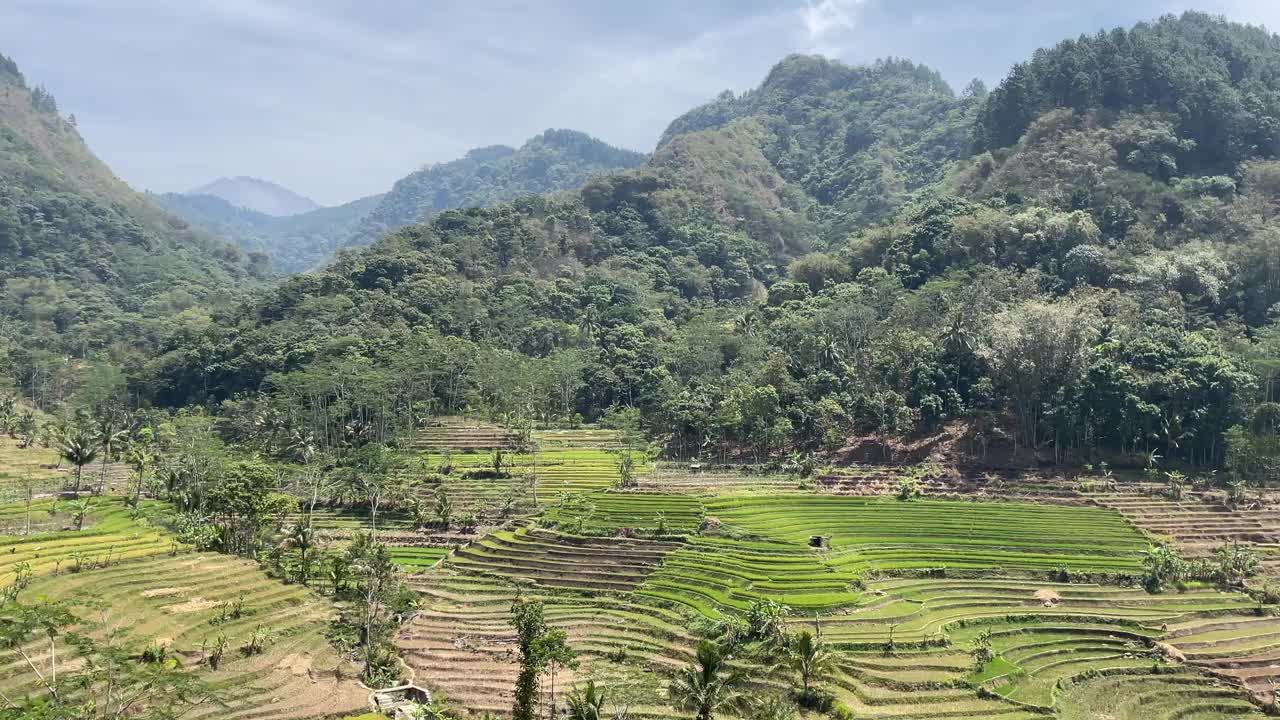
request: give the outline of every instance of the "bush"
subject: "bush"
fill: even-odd
[[[922,495],[918,480],[912,477],[905,477],[898,480],[896,496],[899,501],[913,501]]]

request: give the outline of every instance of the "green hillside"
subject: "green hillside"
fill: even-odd
[[[159,332],[158,319],[226,295],[232,287],[262,272],[235,248],[187,228],[116,178],[85,144],[70,119],[59,114],[54,96],[41,87],[29,87],[13,61],[0,57],[0,289],[0,366],[26,383],[46,385],[32,391],[36,397],[48,392],[69,357],[85,358],[113,347],[118,358]]]
[[[474,149],[458,160],[428,166],[399,180],[370,213],[348,243],[352,245],[367,245],[386,232],[425,220],[445,209],[490,206],[525,195],[577,189],[593,175],[639,166],[644,160],[644,155],[610,146],[583,133],[570,130],[548,130],[517,148],[499,145]]]
[[[1196,463],[1223,464],[1228,429],[1249,426],[1272,398],[1259,387],[1277,333],[1266,310],[1278,301],[1271,222],[1277,202],[1276,167],[1262,146],[1237,163],[1235,175],[1206,174],[1182,154],[1199,143],[1163,112],[1060,108],[1043,111],[1014,145],[963,159],[966,147],[1007,94],[973,91],[957,100],[933,72],[899,61],[852,69],[827,61],[792,56],[743,98],[723,98],[678,120],[646,167],[593,179],[578,193],[524,199],[494,208],[442,212],[427,224],[409,227],[315,276],[290,281],[261,303],[219,320],[220,329],[200,338],[197,356],[219,358],[194,375],[187,338],[178,338],[146,369],[146,383],[164,403],[228,397],[283,383],[284,373],[324,374],[354,354],[394,373],[467,361],[465,383],[444,396],[428,382],[419,400],[454,411],[479,404],[501,413],[530,407],[545,415],[598,417],[612,406],[639,407],[648,426],[684,448],[698,443],[763,457],[787,446],[819,447],[852,433],[919,434],[956,420],[992,426],[1006,454],[1080,461],[1102,451],[1133,457],[1152,452]],[[1183,38],[1168,63],[1221,50],[1211,37],[1254,38],[1256,31],[1192,14],[1159,24]],[[889,195],[864,172],[898,173],[900,194]],[[854,206],[884,202],[878,224]],[[875,142],[845,142],[863,125]]]

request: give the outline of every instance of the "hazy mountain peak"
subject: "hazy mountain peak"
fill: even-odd
[[[320,206],[312,200],[275,183],[248,176],[238,176],[221,178],[191,190],[187,193],[194,195],[211,195],[222,199],[235,206],[278,217],[297,215],[318,209]]]

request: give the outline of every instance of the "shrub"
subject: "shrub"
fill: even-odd
[[[917,479],[913,477],[906,477],[898,479],[896,496],[899,501],[911,501],[920,497],[922,493]]]

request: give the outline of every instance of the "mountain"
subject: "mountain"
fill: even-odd
[[[266,215],[279,217],[297,215],[321,208],[318,204],[279,185],[261,179],[245,176],[238,176],[230,178],[222,178],[188,191],[188,195],[208,195],[220,198],[234,206],[249,209]]]
[[[594,175],[638,166],[646,160],[643,154],[612,147],[581,132],[552,129],[532,138],[518,149],[500,145],[472,149],[461,159],[426,167],[399,180],[363,222],[351,241],[351,245],[366,245],[385,233],[413,223],[425,221],[440,210],[468,207],[485,207],[526,195],[576,189]]]
[[[677,184],[693,190],[716,205],[718,221],[747,228],[749,233],[789,256],[842,239],[854,230],[884,219],[921,189],[940,180],[947,165],[968,153],[972,119],[980,101],[973,90],[958,97],[935,70],[904,60],[886,60],[863,66],[848,66],[825,58],[795,55],[776,64],[759,87],[736,97],[730,91],[672,121],[660,140],[653,164],[675,173]]]
[[[291,274],[311,270],[325,263],[356,231],[359,225],[381,200],[381,195],[371,196],[333,207],[325,207],[295,215],[279,217],[236,206],[215,195],[167,193],[151,196],[157,203],[194,226],[234,242],[245,252],[266,254],[270,259],[273,271]]]
[[[41,86],[29,87],[14,61],[0,56],[0,359],[0,371],[39,380],[38,394],[72,379],[62,374],[68,357],[80,357],[112,347],[118,350],[143,344],[158,331],[159,320],[216,296],[226,296],[236,284],[258,272],[236,248],[191,230],[124,184],[93,154],[75,128],[74,117],[61,117],[54,97]]]
[[[394,377],[407,406],[599,419],[633,407],[645,425],[675,448],[714,447],[763,459],[784,448],[836,448],[849,434],[916,439],[949,427],[966,439],[956,453],[992,452],[1010,464],[1105,458],[1128,463],[1151,453],[1200,465],[1227,466],[1275,444],[1249,428],[1271,428],[1280,296],[1280,161],[1271,130],[1280,127],[1280,41],[1263,31],[1190,12],[1042,50],[990,93],[976,83],[957,96],[932,70],[898,59],[855,68],[813,57],[787,57],[750,93],[722,96],[674,121],[650,160],[639,168],[593,177],[577,192],[525,197],[490,207],[441,211],[239,308],[221,315],[194,348],[181,336],[161,348],[140,375],[160,403],[219,400],[273,388],[287,404],[328,382],[345,399],[358,382],[368,382],[370,403],[385,401],[385,382]],[[1060,94],[1062,80],[1097,93]]]
[[[934,71],[901,60],[854,68],[820,58],[792,56],[778,64],[759,88],[737,99],[722,95],[716,102],[728,108],[717,115],[700,108],[675,121],[652,157],[640,167],[591,176],[579,191],[534,197],[511,189],[545,190],[549,157],[562,157],[566,145],[601,168],[619,152],[577,133],[550,130],[518,150],[496,147],[474,151],[461,161],[430,167],[403,179],[379,204],[365,225],[382,229],[428,214],[430,220],[381,237],[370,250],[343,257],[318,275],[289,282],[246,317],[225,318],[235,337],[209,342],[248,350],[217,364],[217,375],[204,384],[220,397],[256,388],[268,374],[293,369],[425,326],[537,355],[603,327],[655,321],[654,337],[638,338],[627,354],[652,362],[655,338],[670,332],[670,323],[702,308],[755,302],[768,287],[786,279],[786,264],[811,250],[845,240],[849,231],[888,214],[929,183],[941,181],[946,164],[967,154],[979,96],[957,97]],[[642,392],[635,383],[659,383],[648,365],[624,382],[613,372],[592,382],[593,407],[633,401]],[[151,381],[166,402],[177,402],[167,389],[182,387],[191,370],[168,352],[155,359]],[[483,205],[508,193],[520,196],[507,204],[444,210],[450,204]],[[296,343],[300,351],[284,355],[266,348]]]
[[[222,180],[184,194],[170,193],[152,196],[157,203],[197,227],[238,244],[246,252],[265,252],[277,272],[300,273],[324,265],[340,247],[368,245],[386,232],[423,220],[444,209],[488,206],[524,195],[576,189],[594,175],[637,166],[646,158],[643,154],[617,149],[577,131],[548,130],[517,149],[501,145],[470,150],[463,158],[417,171],[396,182],[391,191],[330,208],[315,208],[288,215],[262,209],[259,195],[283,198],[293,195],[283,188],[251,178]]]

